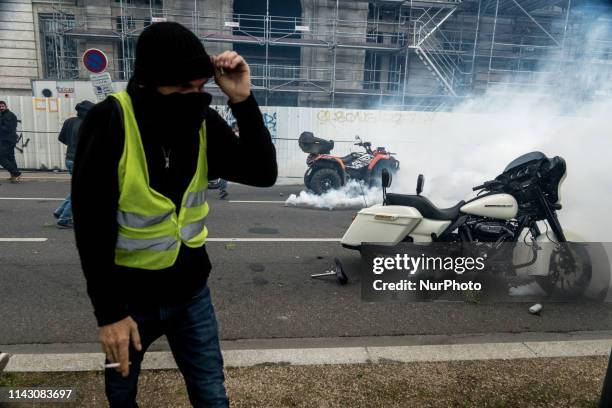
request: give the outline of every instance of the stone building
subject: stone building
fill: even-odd
[[[88,76],[79,60],[87,48],[100,48],[110,57],[108,70],[115,81],[124,81],[131,76],[136,38],[143,28],[157,21],[178,21],[192,29],[203,41],[211,54],[232,48],[246,56],[252,68],[253,84],[261,104],[274,105],[414,109],[441,109],[467,97],[494,89],[529,90],[536,92],[557,92],[570,82],[573,86],[569,91],[576,92],[576,81],[567,81],[567,74],[576,79],[581,87],[605,87],[608,77],[609,46],[607,9],[593,0],[373,0],[75,0],[0,0],[0,94],[33,94],[32,80],[49,79],[61,82],[87,80]],[[597,63],[596,78],[580,76],[583,65]],[[589,30],[595,21],[604,27],[594,36]]]

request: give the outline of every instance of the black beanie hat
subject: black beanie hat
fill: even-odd
[[[136,83],[147,86],[175,85],[201,78],[209,78],[214,76],[214,68],[209,56],[206,52],[204,46],[194,33],[182,25],[175,22],[161,22],[152,24],[143,31],[137,40],[133,77]]]

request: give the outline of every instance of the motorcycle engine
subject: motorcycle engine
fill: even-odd
[[[470,230],[473,240],[481,242],[500,242],[514,236],[514,234],[505,223],[501,223],[492,221],[482,221],[470,225]]]

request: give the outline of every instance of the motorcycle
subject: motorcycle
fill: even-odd
[[[591,246],[575,243],[585,241],[576,234],[563,229],[557,217],[557,211],[562,209],[560,189],[566,175],[566,163],[562,157],[547,158],[542,152],[532,152],[521,156],[510,163],[498,177],[473,188],[479,194],[467,201],[462,201],[449,208],[439,208],[421,194],[424,183],[423,174],[417,177],[416,195],[387,193],[386,189],[391,185],[391,175],[385,171],[382,176],[383,203],[359,211],[340,242],[346,248],[361,250],[361,244],[367,242],[391,247],[403,241],[424,245],[433,242],[462,243],[457,248],[477,249],[479,256],[491,255],[504,244],[510,244],[511,263],[505,262],[505,273],[533,275],[541,288],[548,294],[576,295],[591,292],[600,294],[601,290],[592,287],[591,282],[593,271],[592,262],[594,258],[600,259],[601,253],[594,253]],[[531,240],[531,245],[519,245],[527,240]],[[603,264],[609,269],[607,257]],[[539,228],[542,224],[546,228],[544,232]],[[519,259],[528,261],[516,263]],[[531,252],[530,260],[526,252]],[[606,291],[609,284],[604,284]]]
[[[333,189],[337,189],[346,184],[350,179],[366,182],[369,186],[380,185],[381,176],[384,168],[391,173],[395,173],[399,168],[399,161],[393,157],[393,153],[388,152],[384,147],[378,147],[373,151],[370,142],[363,142],[359,136],[354,137],[357,142],[353,145],[362,147],[365,152],[353,152],[345,156],[339,156],[331,155],[331,151],[334,147],[334,141],[315,137],[312,132],[303,132],[298,139],[299,145],[303,152],[308,154],[306,162],[308,168],[304,177],[304,185],[316,194],[321,194]]]

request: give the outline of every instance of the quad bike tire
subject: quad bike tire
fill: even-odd
[[[564,297],[579,298],[583,296],[586,289],[590,283],[592,275],[592,264],[590,254],[583,245],[577,244],[564,244],[550,255],[550,268],[549,275],[545,276],[537,276],[536,281],[548,296],[557,296]]]
[[[320,168],[311,175],[309,188],[316,194],[320,195],[330,190],[336,189],[340,188],[342,184],[342,180],[340,176],[336,170],[329,168]]]

